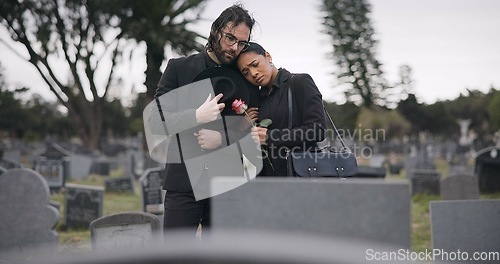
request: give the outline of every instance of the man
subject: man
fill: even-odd
[[[169,60],[166,68],[159,82],[155,97],[158,103],[159,97],[180,87],[191,83],[200,72],[213,67],[231,67],[240,52],[247,47],[255,21],[241,5],[233,5],[223,11],[213,23],[206,47],[202,52],[186,57],[178,58]],[[164,206],[164,230],[179,228],[187,228],[196,231],[200,223],[205,228],[210,225],[210,199],[196,201],[185,164],[182,159],[181,152],[179,162],[171,162],[170,155],[179,155],[181,149],[176,145],[181,143],[177,133],[175,143],[170,142],[168,153],[169,157],[165,168],[166,172],[163,187],[166,191]],[[188,112],[184,119],[196,120],[196,124],[204,124],[215,120],[226,105],[219,101],[223,95],[219,94],[209,98],[194,111]],[[190,135],[197,138],[197,143],[202,150],[212,150],[218,148],[221,144],[223,137],[219,131],[207,129],[203,129]],[[246,86],[239,89],[247,89]],[[165,120],[162,114],[163,122]]]

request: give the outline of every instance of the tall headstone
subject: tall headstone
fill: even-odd
[[[261,179],[257,178],[237,188],[212,198],[211,227],[213,231],[231,228],[241,230],[268,231],[301,232],[338,238],[355,239],[393,245],[402,248],[410,248],[410,193],[408,183],[401,181],[387,182],[381,179],[359,179],[351,178],[347,180],[318,179],[314,181],[298,179],[283,179],[279,178]],[[225,182],[216,182],[220,184]]]
[[[90,156],[81,154],[72,154],[70,157],[70,175],[69,175],[71,179],[79,180],[85,178],[90,174],[92,166],[92,159]]]
[[[103,210],[104,187],[87,186],[74,184],[67,184],[65,188],[64,201],[65,210],[64,211],[64,223],[66,227],[77,228],[89,228],[90,223],[94,220],[102,216]]]
[[[93,250],[97,252],[123,252],[131,250],[145,249],[152,248],[162,242],[162,235],[160,221],[155,215],[143,212],[124,212],[102,217],[91,222],[90,226],[92,246]]]
[[[0,175],[0,260],[7,258],[15,259],[28,258],[37,255],[50,255],[56,253],[58,246],[58,234],[53,230],[59,219],[59,211],[50,204],[50,193],[49,188],[44,178],[38,173],[29,169],[12,169]]]
[[[448,176],[442,179],[440,185],[440,194],[442,200],[458,200],[475,199],[479,199],[479,192],[478,181],[476,176],[472,174],[456,174],[454,175]]]
[[[434,201],[430,202],[430,211],[431,229],[432,245],[434,249],[443,252],[443,257],[446,252],[448,257],[457,256],[457,252],[462,252],[461,256],[468,256],[466,263],[498,263],[498,259],[489,258],[490,262],[486,259],[479,261],[473,261],[474,253],[479,253],[498,252],[500,245],[500,199],[494,200],[477,200],[443,201]],[[437,258],[436,260],[453,260],[457,261],[457,259],[448,259]]]
[[[65,150],[57,144],[53,143],[47,148],[45,152],[40,155],[34,162],[33,169],[41,174],[46,180],[48,184],[51,191],[59,191],[65,184],[66,179],[69,177],[69,159],[70,155],[68,151]]]
[[[142,208],[144,212],[155,214],[163,214],[164,209],[163,204],[162,185],[165,169],[158,167],[156,168],[146,169],[142,176],[140,177],[139,182],[142,188]]]
[[[488,193],[500,191],[500,147],[488,147],[477,152],[476,154],[474,172],[478,176],[479,180],[479,187],[481,192],[488,192]]]

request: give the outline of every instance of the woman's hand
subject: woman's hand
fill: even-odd
[[[253,127],[251,133],[252,138],[254,141],[255,142],[262,145],[266,144],[267,137],[267,133],[268,129],[263,127]]]
[[[255,124],[257,122],[259,114],[258,108],[256,107],[251,107],[246,110],[247,117],[251,120],[252,124]]]

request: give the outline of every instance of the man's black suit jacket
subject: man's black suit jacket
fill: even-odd
[[[158,84],[155,96],[157,98],[164,94],[180,87],[191,83],[198,74],[208,68],[206,60],[207,56],[207,51],[205,50],[199,53],[185,57],[170,59],[164,72]],[[174,163],[169,163],[168,159],[165,168],[166,171],[163,185],[163,189],[172,191],[183,192],[191,192],[192,189],[185,164],[176,162]],[[248,87],[241,87],[241,89],[250,89],[250,101],[247,102],[250,107],[259,105],[260,99],[257,87],[253,87],[248,82]],[[177,140],[172,140],[171,139],[167,156],[171,155],[178,156],[180,153],[170,153],[173,152],[178,152]],[[227,102],[225,107],[228,107]]]

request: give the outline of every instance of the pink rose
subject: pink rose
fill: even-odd
[[[231,107],[237,114],[241,114],[245,113],[245,112],[248,108],[248,107],[244,101],[240,99],[235,99],[232,103]]]

